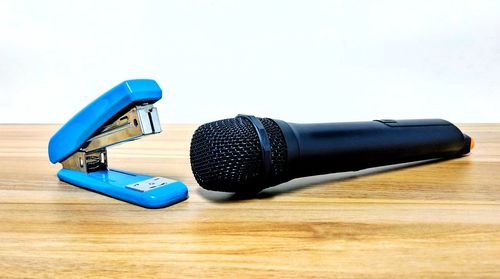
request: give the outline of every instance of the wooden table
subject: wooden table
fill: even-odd
[[[367,171],[329,175],[296,180],[264,191],[256,199],[238,200],[229,194],[206,191],[197,186],[190,170],[188,152],[194,125],[166,125],[164,133],[111,148],[109,158],[111,167],[159,176],[172,177],[183,181],[190,187],[190,199],[165,209],[145,209],[57,181],[56,173],[61,166],[50,164],[47,157],[47,141],[58,127],[54,125],[0,125],[0,278],[27,278],[34,277],[57,278],[86,277],[170,278],[189,277],[269,278],[344,277],[413,277],[500,278],[500,124],[460,125],[464,131],[475,137],[477,146],[472,155],[458,159],[413,166],[382,168]]]

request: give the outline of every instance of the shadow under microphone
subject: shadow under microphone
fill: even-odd
[[[295,178],[338,172],[353,171],[380,166],[432,159],[459,157],[469,153],[474,145],[473,139],[462,133],[453,123],[440,119],[396,120],[380,120],[361,122],[307,124],[290,123],[280,120],[265,118],[259,118],[249,115],[239,115],[234,118],[216,121],[200,125],[193,135],[190,150],[190,158],[192,171],[199,185],[208,190],[246,194],[257,193],[263,189],[283,183]]]

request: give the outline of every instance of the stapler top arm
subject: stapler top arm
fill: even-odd
[[[49,142],[49,158],[52,163],[61,162],[81,148],[86,141],[90,139],[102,127],[116,116],[121,116],[120,113],[124,113],[135,104],[152,104],[162,98],[162,92],[159,86],[154,80],[140,79],[124,81],[110,90],[88,105],[72,118],[53,135]]]

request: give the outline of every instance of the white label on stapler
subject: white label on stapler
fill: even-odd
[[[148,179],[144,180],[134,183],[126,185],[126,187],[135,190],[142,192],[144,192],[155,189],[162,186],[168,185],[168,184],[176,182],[175,180],[165,178],[161,177],[155,177]]]

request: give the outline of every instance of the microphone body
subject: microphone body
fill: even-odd
[[[275,120],[282,130],[288,147],[289,179],[299,177],[346,171],[354,171],[372,167],[437,158],[460,156],[470,152],[470,138],[462,133],[457,127],[447,121],[439,119],[423,119],[419,120],[381,120],[362,122],[332,123],[322,124],[298,124]]]
[[[192,170],[197,181],[205,189],[229,192],[255,192],[300,177],[338,172],[352,171],[379,166],[430,159],[458,157],[470,152],[473,141],[450,122],[439,119],[399,120],[381,120],[358,122],[312,124],[299,124],[266,118],[258,118],[247,115],[240,115],[236,118],[222,120],[204,124],[197,129],[193,136],[190,153]]]

